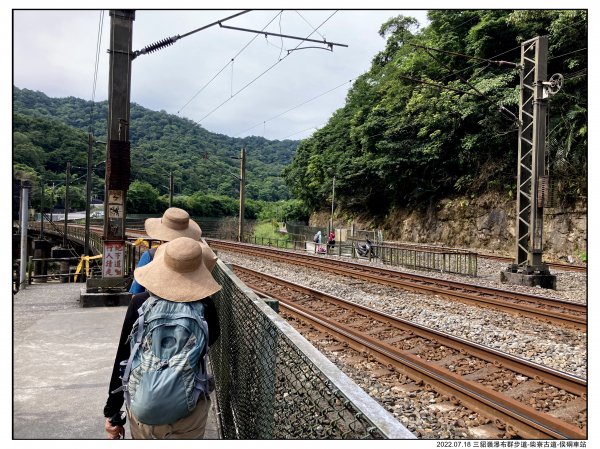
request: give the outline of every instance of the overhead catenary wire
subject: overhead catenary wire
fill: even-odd
[[[587,47],[585,47],[583,48],[565,53],[555,56],[553,56],[547,59],[550,60],[555,59],[560,57],[565,56],[583,51],[587,50]]]
[[[207,160],[212,164],[217,167],[220,167],[221,169],[225,169],[226,172],[234,177],[238,180],[240,179],[240,176],[230,171],[231,167],[230,167],[219,159],[210,158],[208,154],[207,153],[203,159]],[[220,163],[224,164],[219,166],[215,162],[217,159]]]
[[[408,43],[408,45],[418,48],[425,49],[425,50],[438,52],[462,57],[490,63],[491,64],[495,64],[501,66],[518,67],[518,64],[512,62],[506,61],[499,61],[492,59],[480,58],[475,56],[463,54],[458,52],[454,52],[426,46],[416,44]]]
[[[326,40],[325,36],[324,36],[319,32],[314,27],[307,19],[302,16],[298,10],[295,11],[295,12],[320,36],[323,40]]]
[[[431,86],[473,96],[478,96],[476,93],[470,92],[430,82],[406,76],[400,75],[396,75],[401,78],[427,85],[431,85]],[[569,79],[576,78],[580,76],[584,76],[588,69],[582,69],[582,70],[575,72],[572,74],[565,76],[565,79]],[[326,123],[322,123],[321,125],[314,126],[294,133],[287,136],[280,140],[284,140],[288,138],[306,131],[317,129],[317,127],[322,125]],[[496,56],[497,57],[521,47],[519,46],[506,51]],[[386,131],[370,136],[371,137],[377,137],[386,133],[391,130],[386,130]],[[402,113],[396,114],[390,117],[392,118],[404,114],[403,111]],[[516,130],[514,128],[509,132],[513,132]],[[449,75],[441,79],[447,78],[451,75]],[[549,132],[549,136],[550,134],[555,130],[553,130]],[[464,70],[468,70],[472,68],[468,68]],[[439,82],[440,80],[436,80]]]
[[[227,63],[202,87],[177,111],[177,115],[186,107],[207,87],[231,64],[233,64],[233,62],[259,35],[256,35],[250,39]],[[263,28],[263,30],[273,22],[283,11],[279,11]]]
[[[498,106],[496,102],[495,102],[476,88],[473,84],[466,80],[455,72],[446,64],[431,54],[429,49],[425,49],[426,53],[439,64],[448,70],[452,74],[456,75],[466,84],[478,94],[479,96],[495,106]],[[499,104],[500,112],[513,121],[518,121],[517,117],[510,111],[503,106]],[[506,64],[503,60],[502,62]]]
[[[292,136],[311,130],[318,130],[319,127],[326,124],[328,122],[324,122],[320,124],[315,126],[312,126],[303,130],[293,133],[287,136],[280,139],[278,140],[285,140]]]
[[[90,123],[88,129],[89,133],[93,132],[92,131],[93,121],[93,115],[95,100],[95,96],[97,84],[99,62],[101,45],[102,39],[102,35],[104,16],[104,10],[100,11],[97,38],[96,53],[94,71],[92,93],[90,109]]]
[[[471,59],[479,60],[480,62],[475,65],[453,73],[455,75],[466,71],[475,69],[479,65],[492,63],[500,65],[496,59],[510,52],[520,49],[522,47],[519,45],[498,54],[489,59],[473,57],[467,55],[457,54],[457,55],[469,57]],[[440,79],[430,82],[406,76],[398,75],[401,78],[407,79],[407,80],[433,86],[442,89],[450,90],[459,93],[470,95],[477,96],[471,92],[461,90],[438,84],[434,81],[441,82],[453,75],[450,74]],[[587,75],[587,69],[583,69],[564,76],[564,80],[573,79]],[[549,60],[586,50],[586,47],[570,52],[550,57]],[[450,30],[451,31],[458,28],[468,22],[474,20],[478,16],[474,16],[458,25]],[[316,128],[312,127],[289,135],[283,138],[282,140],[292,136]],[[587,19],[583,19],[575,24],[566,25],[571,28],[580,23],[587,22]],[[513,113],[506,109],[505,109],[511,116],[516,118]],[[370,137],[375,137],[386,133],[384,132]],[[518,64],[512,63],[514,67],[518,67]],[[416,47],[419,45],[413,44],[409,44]],[[515,131],[514,128],[511,132]],[[425,48],[425,46],[419,46]]]
[[[200,123],[205,119],[211,115],[218,110],[236,96],[263,76],[288,57],[292,53],[289,53],[280,59],[270,66],[260,74],[241,88],[234,94],[229,98],[224,101],[216,107],[201,118],[197,121]],[[317,28],[319,28],[325,24],[329,20],[333,17],[337,11],[334,11],[331,15],[320,24]],[[309,34],[305,40],[309,38],[316,31],[314,31]],[[301,45],[304,40],[303,40],[297,45],[296,49]]]
[[[323,96],[338,89],[343,86],[344,86],[348,83],[352,82],[352,78],[350,80],[309,99],[291,108],[287,109],[287,110],[268,119],[254,125],[253,126],[235,134],[234,133],[234,138],[244,133],[253,129],[263,123],[269,122],[286,114],[292,111]]]
[[[452,88],[446,86],[432,83],[435,81],[440,82],[451,76],[452,75],[448,75],[438,80],[432,80],[433,82],[426,82],[418,79],[400,75],[396,75],[402,78],[412,81],[419,82],[423,84],[430,84],[436,87],[443,89],[454,91],[460,93],[475,96],[479,96],[472,92],[468,92],[463,90]],[[492,57],[491,59],[495,59],[508,53],[521,48],[521,46],[517,46],[510,49],[504,51]],[[455,73],[461,73],[465,71],[473,69],[477,67],[486,63],[485,61],[481,61],[471,67],[468,67],[462,70]],[[313,129],[317,128],[313,126],[304,130],[288,135],[280,140],[284,140],[295,135]],[[385,134],[385,132],[374,135],[370,137],[376,137]],[[402,115],[404,113],[400,113],[390,117],[394,117]],[[468,20],[462,23],[464,24],[470,20]],[[486,67],[482,67],[483,70]],[[243,131],[245,132],[249,130]]]

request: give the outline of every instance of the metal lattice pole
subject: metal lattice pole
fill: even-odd
[[[520,121],[518,149],[518,181],[516,237],[516,253],[515,264],[529,272],[537,271],[548,272],[547,266],[542,265],[543,204],[538,199],[538,185],[544,172],[547,100],[543,87],[547,77],[548,41],[547,36],[541,36],[522,43],[521,52]]]

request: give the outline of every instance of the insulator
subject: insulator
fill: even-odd
[[[173,36],[175,37],[170,37],[162,40],[150,45],[143,48],[139,53],[144,54],[151,53],[165,47],[172,45],[179,37],[180,36]]]

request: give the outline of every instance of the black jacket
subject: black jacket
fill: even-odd
[[[124,396],[122,391],[115,393],[110,393],[122,385],[120,377],[120,365],[121,361],[129,359],[130,353],[130,345],[127,341],[133,327],[138,317],[138,310],[149,296],[148,291],[133,295],[128,307],[125,317],[119,342],[115,359],[109,387],[109,395],[104,410],[104,417],[112,417],[118,413],[123,405],[124,401]],[[218,315],[212,297],[208,297],[202,300],[205,307],[205,318],[208,324],[209,334],[208,343],[210,347],[218,338],[220,334]]]

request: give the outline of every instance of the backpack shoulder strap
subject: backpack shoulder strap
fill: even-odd
[[[142,343],[144,330],[145,314],[145,308],[148,308],[152,306],[157,299],[151,295],[148,300],[146,300],[138,310],[138,319],[136,322],[137,326],[137,330],[135,338],[135,343],[132,349],[122,377],[122,386],[111,392],[112,393],[123,391],[126,402],[129,407],[130,403],[130,397],[127,386],[129,379],[134,358]]]

